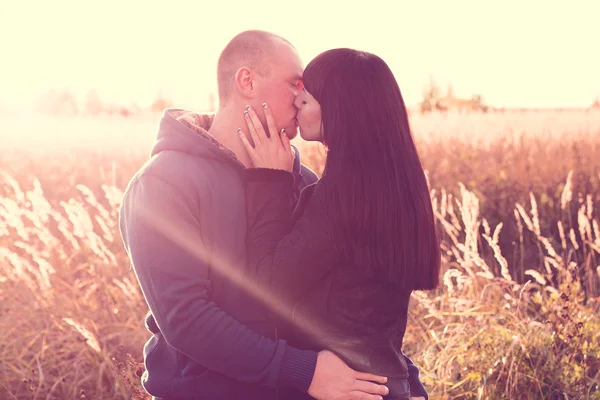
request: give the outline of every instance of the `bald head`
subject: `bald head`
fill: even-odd
[[[251,30],[240,33],[230,41],[222,52],[218,61],[217,74],[219,98],[219,102],[223,105],[229,100],[233,91],[235,84],[235,75],[239,68],[244,66],[252,70],[257,73],[262,77],[268,77],[271,72],[271,65],[273,61],[273,57],[279,44],[284,43],[293,47],[289,41],[277,35],[265,31],[255,30]]]

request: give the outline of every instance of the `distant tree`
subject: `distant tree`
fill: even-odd
[[[70,91],[66,90],[60,92],[55,89],[52,89],[39,98],[34,107],[35,111],[44,114],[58,116],[73,116],[77,115],[79,111],[76,99]]]
[[[483,97],[479,94],[473,94],[472,97],[473,107],[475,110],[479,110],[485,112],[489,111],[488,110],[488,106],[484,104]]]
[[[142,111],[138,104],[134,102],[131,102],[129,106],[127,107],[130,112],[130,115],[136,116],[141,114]]]
[[[173,107],[172,106],[171,102],[164,98],[162,94],[160,92],[158,96],[155,100],[150,107],[151,111],[155,113],[159,113],[164,111],[167,108]]]
[[[445,96],[442,96],[439,87],[432,77],[430,77],[430,81],[428,86],[423,89],[423,99],[420,103],[420,109],[421,113],[430,112],[434,110],[445,112],[451,110],[457,110],[461,112],[478,111],[488,112],[489,108],[483,102],[482,96],[478,94],[474,94],[471,99],[456,98],[452,84],[449,85]]]
[[[422,114],[427,112],[431,112],[433,107],[432,106],[431,102],[429,99],[425,98],[420,104],[420,110]]]
[[[447,96],[445,96],[449,99],[454,99],[455,97],[454,90],[452,84],[449,84],[448,87]]]
[[[423,90],[423,99],[420,104],[420,109],[422,113],[430,112],[437,108],[440,96],[440,92],[439,87],[434,80],[433,77],[430,77],[430,81],[428,85]]]
[[[436,110],[443,112],[448,111],[449,107],[450,109],[451,99],[445,98],[440,98],[435,102],[435,106]]]
[[[436,83],[433,77],[430,77],[430,81],[428,91],[428,98],[431,100],[436,101],[441,97],[439,85]]]
[[[87,94],[85,99],[83,109],[84,107],[84,114],[89,115],[96,116],[106,111],[104,105],[101,100],[96,90],[90,90]]]

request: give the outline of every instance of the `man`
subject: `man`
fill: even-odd
[[[144,347],[146,371],[142,379],[143,387],[155,397],[169,399],[286,399],[290,390],[320,399],[377,399],[386,394],[387,389],[377,377],[352,370],[330,351],[315,352],[293,348],[277,337],[275,326],[267,307],[278,302],[267,290],[244,277],[246,243],[245,195],[242,174],[251,163],[237,133],[237,128],[244,126],[243,111],[246,103],[258,109],[264,101],[269,104],[279,127],[296,133],[294,99],[300,87],[303,68],[299,57],[292,45],[281,37],[263,31],[246,31],[235,37],[222,52],[218,65],[219,109],[213,118],[178,110],[165,110],[151,158],[132,179],[125,193],[120,216],[120,226],[124,243],[150,311],[146,319],[147,328],[153,335]],[[316,180],[316,175],[301,164],[296,150],[295,172],[298,190]],[[418,383],[418,372],[412,374]]]

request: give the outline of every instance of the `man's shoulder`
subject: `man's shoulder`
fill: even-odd
[[[319,180],[318,176],[315,172],[305,165],[301,163],[300,169],[301,167],[301,172],[304,185],[304,186],[308,186],[311,185]]]
[[[135,174],[130,181],[125,192],[127,196],[134,186],[151,187],[156,183],[159,182],[164,186],[170,187],[177,192],[181,194],[191,192],[196,194],[209,191],[210,179],[206,173],[209,169],[203,168],[204,160],[193,157],[187,154],[174,151],[164,151],[151,157]],[[138,194],[148,193],[146,190]]]
[[[302,162],[300,153],[299,148],[292,144],[292,148],[295,154],[294,173],[298,173],[299,172],[302,177],[301,183],[302,185],[301,189],[316,182],[319,178],[317,174],[312,170],[304,164]]]

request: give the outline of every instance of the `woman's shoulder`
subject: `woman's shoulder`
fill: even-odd
[[[312,170],[304,164],[300,164],[300,175],[301,173],[303,183],[307,186],[311,185],[317,182],[319,179],[318,175]]]

